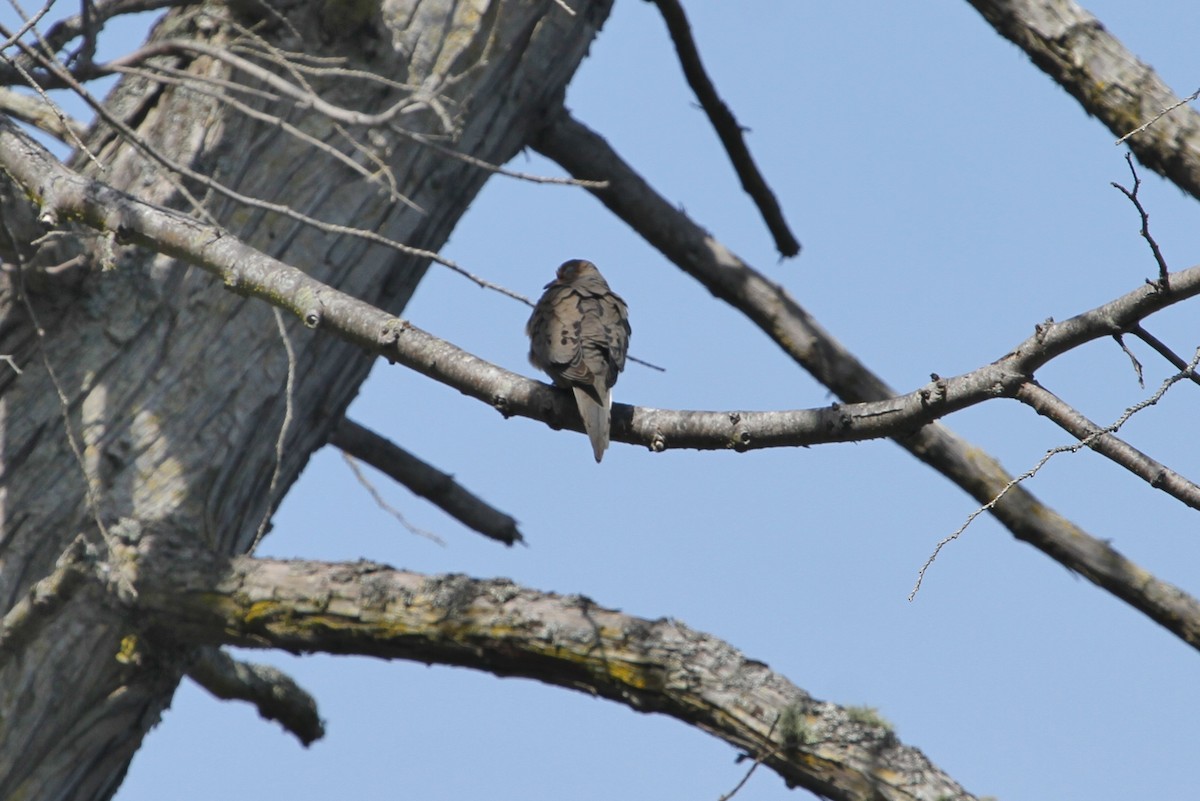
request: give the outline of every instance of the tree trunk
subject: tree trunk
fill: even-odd
[[[403,308],[428,264],[427,258],[306,224],[278,209],[244,204],[231,193],[251,196],[336,225],[364,228],[423,250],[439,249],[489,173],[414,140],[414,133],[493,164],[505,162],[530,140],[546,108],[558,100],[609,9],[610,2],[573,0],[574,17],[554,2],[384,1],[381,6],[330,2],[221,5],[213,3],[173,10],[155,29],[151,41],[164,44],[155,62],[210,81],[205,91],[137,76],[125,78],[105,104],[149,146],[138,148],[112,125],[98,124],[86,143],[104,169],[80,154],[74,164],[98,179],[155,203],[191,211],[194,198],[233,235],[325,282],[397,314]],[[0,601],[7,612],[17,608],[79,535],[102,560],[109,543],[150,530],[203,543],[220,554],[244,553],[314,450],[324,444],[373,362],[352,344],[306,330],[299,320],[285,320],[287,347],[269,307],[216,284],[208,273],[165,257],[72,229],[38,250],[30,243],[44,232],[32,217],[24,194],[0,179],[5,258],[25,265],[0,287],[0,353],[14,356],[22,372],[0,365]],[[76,593],[42,594],[19,637],[9,630],[1,655],[0,798],[103,799],[113,795],[146,731],[157,722],[187,664],[190,649],[144,639],[117,598],[129,588],[88,582]],[[386,83],[349,72],[301,75],[323,100],[349,112],[375,116],[407,99],[411,106],[379,126],[335,122],[320,104],[297,102],[214,54],[238,42],[240,56],[262,67],[269,59],[245,51],[345,57],[345,68],[387,77]],[[238,94],[251,109],[236,109],[211,95],[225,79],[260,86],[273,94]],[[357,169],[296,136],[291,126],[367,169]],[[293,353],[290,420],[276,458],[288,404],[289,347]],[[386,164],[396,186],[364,178]],[[161,167],[158,157],[194,171],[182,178]],[[45,269],[78,254],[83,266]],[[296,83],[296,75],[272,64],[271,71]],[[367,147],[352,147],[343,130]],[[229,190],[204,184],[207,175]]]

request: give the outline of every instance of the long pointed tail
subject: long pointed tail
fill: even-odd
[[[592,445],[595,460],[599,463],[609,443],[610,425],[611,393],[606,389],[601,395],[602,403],[597,403],[594,397],[582,388],[574,386],[573,391],[584,426]]]

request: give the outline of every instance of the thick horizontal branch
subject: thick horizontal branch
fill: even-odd
[[[725,642],[668,619],[650,620],[626,615],[579,596],[562,596],[523,588],[506,579],[477,580],[458,575],[427,576],[366,562],[346,564],[237,558],[227,562],[184,543],[167,544],[143,536],[138,556],[127,554],[130,578],[136,575],[137,613],[152,641],[162,636],[187,644],[278,648],[297,653],[357,654],[471,668],[503,676],[518,676],[607,698],[639,711],[665,714],[710,733],[761,760],[788,783],[834,799],[969,799],[970,795],[913,748],[901,744],[888,727],[833,704],[816,700],[762,663],[748,658]]]
[[[1179,99],[1148,65],[1140,61],[1091,14],[1071,0],[969,0],[970,4],[1003,36],[1019,46],[1037,66],[1075,98],[1087,113],[1098,118],[1116,137],[1124,137],[1169,107],[1179,104]],[[1167,178],[1193,197],[1200,198],[1200,114],[1184,103],[1126,141],[1141,163]]]
[[[155,207],[69,170],[12,124],[0,119],[0,166],[34,197],[47,224],[70,218],[126,241],[190,262],[220,277],[231,290],[265,300],[299,317],[312,328],[320,327],[497,408],[504,416],[521,415],[561,429],[583,430],[572,398],[566,393],[491,364],[373,306],[315,280],[303,272],[251,248],[223,230],[171,210]],[[1072,348],[1129,326],[1164,306],[1200,292],[1200,266],[1172,274],[1170,292],[1143,286],[1124,297],[1065,322],[1044,326],[1006,358],[954,379],[940,379],[898,398],[862,366],[857,365],[860,392],[877,395],[874,400],[815,409],[779,411],[681,411],[614,405],[612,438],[659,451],[674,448],[747,450],[906,436],[944,415],[999,396],[1012,395],[1037,367]],[[794,317],[799,310],[780,288],[771,284],[778,297],[777,322]],[[734,273],[734,257],[706,236],[709,259],[724,258],[725,272]],[[813,342],[831,359],[839,346],[825,335]],[[829,367],[836,369],[854,360],[847,353]],[[741,265],[751,281],[766,281]]]
[[[560,109],[550,117],[534,147],[579,179],[608,180],[608,188],[589,190],[612,211],[685,272],[753,321],[787,354],[842,399],[850,403],[888,399],[896,393],[817,323],[784,289],[750,267],[646,183],[602,137]],[[994,515],[1012,534],[1124,600],[1196,648],[1200,648],[1200,602],[1177,587],[1157,579],[1112,548],[1106,541],[1088,534],[1020,487],[997,460],[937,422],[896,438],[897,443],[955,483]],[[1022,373],[1017,384],[1032,377],[1032,370],[1064,351],[1092,325],[1114,324],[1118,327],[1132,324],[1128,305],[1164,303],[1157,287],[1144,287],[1117,301],[1063,323],[1040,327],[1033,337],[1003,359]],[[1194,290],[1198,267],[1175,274]],[[1001,384],[1002,395],[1010,385]]]
[[[948,390],[942,400],[939,380],[929,389],[896,400],[887,386],[828,335],[782,289],[763,278],[645,186],[597,136],[573,121],[565,120],[565,142],[580,130],[604,145],[596,153],[613,166],[614,190],[596,190],[628,220],[628,183],[633,179],[643,190],[633,198],[653,205],[647,212],[652,241],[758,322],[786,351],[843,397],[869,398],[880,405],[846,406],[814,411],[739,413],[665,413],[614,406],[613,439],[642,442],[655,449],[693,445],[687,435],[698,430],[707,447],[746,447],[840,441],[892,435],[913,454],[945,474],[984,505],[997,497],[1012,480],[998,463],[936,423],[899,435],[931,414],[951,411],[956,400]],[[172,211],[153,206],[69,170],[9,121],[0,117],[0,166],[43,211],[39,218],[47,226],[66,218],[196,265],[221,277],[231,290],[263,299],[298,316],[310,327],[323,326],[335,334],[493,405],[506,415],[520,414],[560,427],[581,428],[575,407],[564,393],[485,362],[359,300],[319,283],[300,271],[256,251],[225,232]],[[1088,535],[1017,487],[991,508],[994,515],[1016,535],[1129,602],[1195,647],[1200,647],[1200,603],[1176,587],[1154,579],[1102,540]],[[1085,320],[1048,328],[1038,349],[1011,354],[1030,370],[1040,362],[1037,353],[1044,347],[1045,358],[1065,351],[1074,337],[1087,336]],[[1173,274],[1170,297],[1176,297],[1197,280],[1194,269]],[[1167,304],[1167,292],[1132,299],[1150,311]],[[797,425],[782,436],[777,424],[788,414],[796,415]],[[753,425],[765,434],[757,439],[738,427]],[[676,420],[686,427],[678,433],[668,428]],[[604,175],[585,159],[586,172]],[[848,426],[860,426],[856,434],[847,433]]]

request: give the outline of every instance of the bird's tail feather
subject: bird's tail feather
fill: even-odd
[[[597,402],[596,398],[583,387],[575,386],[573,390],[579,412],[592,445],[595,460],[599,463],[609,443],[610,425],[611,393],[606,389],[599,393],[601,402]]]

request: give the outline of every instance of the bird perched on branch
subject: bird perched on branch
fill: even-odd
[[[609,286],[593,263],[577,259],[563,263],[537,303],[526,327],[531,343],[529,358],[532,364],[549,375],[556,385],[572,390],[586,431],[590,439],[596,461],[600,462],[609,442],[611,391],[625,365],[630,329],[626,304]]]

